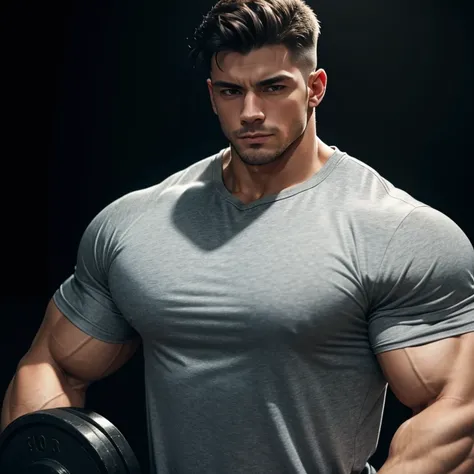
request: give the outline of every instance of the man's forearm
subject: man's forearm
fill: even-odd
[[[442,398],[406,422],[402,424],[393,437],[388,458],[380,470],[378,474],[474,474],[474,402],[470,403],[448,398]]]
[[[2,405],[0,432],[4,430],[11,422],[22,415],[43,409],[70,406],[84,406],[87,385],[73,380],[57,368],[50,364],[34,364],[19,367],[6,392]]]

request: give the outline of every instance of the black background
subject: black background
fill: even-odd
[[[2,144],[1,177],[1,270],[0,394],[4,393],[20,357],[25,353],[40,323],[46,305],[55,289],[72,272],[80,236],[93,216],[112,200],[134,189],[149,186],[227,145],[208,100],[205,77],[195,72],[188,61],[188,39],[214,1],[205,0],[170,2],[132,0],[120,2],[70,2],[44,4],[20,2],[4,5],[1,17]],[[469,1],[455,0],[383,1],[309,0],[322,24],[318,64],[329,73],[328,92],[317,113],[319,137],[375,168],[392,183],[452,218],[473,242],[474,230],[472,205],[473,45],[473,17]],[[86,405],[111,419],[125,433],[145,468],[148,463],[142,374],[143,363],[140,352],[116,374],[91,386]],[[371,462],[378,468],[386,457],[391,436],[410,413],[389,391],[379,447]]]

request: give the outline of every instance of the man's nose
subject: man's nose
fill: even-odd
[[[253,123],[257,121],[262,121],[266,118],[262,108],[260,100],[256,94],[251,92],[246,94],[244,98],[243,107],[241,113],[241,123]]]

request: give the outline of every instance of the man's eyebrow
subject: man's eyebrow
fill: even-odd
[[[290,78],[292,77],[282,74],[258,82],[257,85],[259,87],[266,86],[274,84],[278,82],[281,82],[292,79]],[[224,81],[216,81],[211,84],[215,87],[229,88],[236,89],[242,89],[242,86],[230,82]]]

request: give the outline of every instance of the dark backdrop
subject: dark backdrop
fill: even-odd
[[[18,362],[33,338],[52,293],[73,270],[78,242],[86,225],[101,208],[126,192],[153,184],[226,145],[208,100],[204,77],[193,71],[187,60],[187,39],[214,1],[205,0],[171,2],[132,0],[120,2],[73,1],[44,5],[16,2],[6,6],[1,16],[2,96],[1,224],[2,254],[1,266],[0,397],[4,392]],[[474,231],[472,204],[473,41],[472,14],[468,0],[399,0],[395,1],[309,0],[322,22],[318,64],[329,72],[328,93],[317,113],[320,138],[369,164],[397,186],[451,217],[473,241]],[[121,371],[90,388],[87,405],[111,419],[124,431],[146,469],[147,454],[141,354],[137,354]],[[384,462],[393,432],[410,414],[389,392],[379,446],[371,462],[378,467]]]

